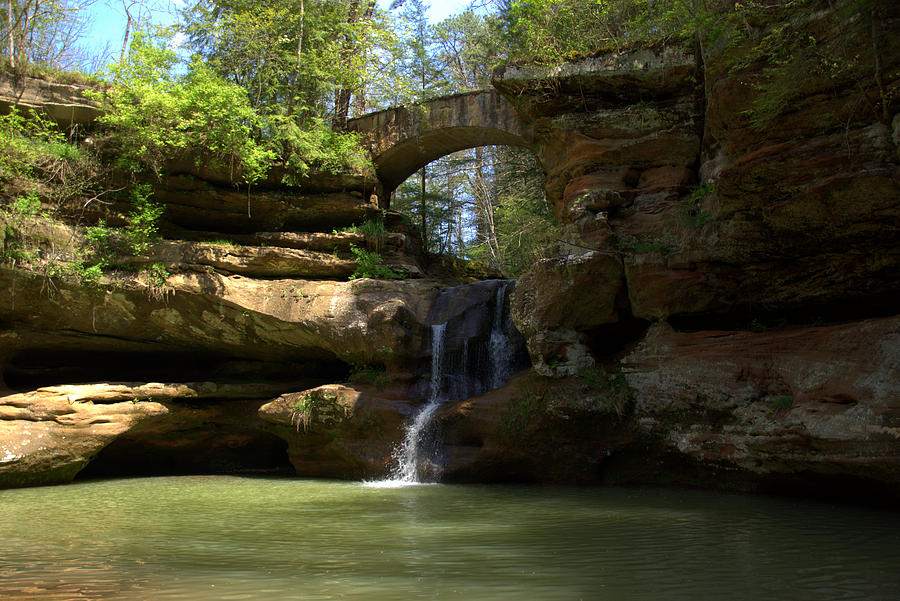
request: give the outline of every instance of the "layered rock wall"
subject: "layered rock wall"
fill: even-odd
[[[553,68],[509,68],[496,74],[496,86],[535,120],[540,160],[547,175],[547,196],[559,221],[573,226],[579,239],[560,247],[558,257],[541,261],[520,279],[513,301],[513,315],[526,338],[536,371],[561,383],[537,380],[463,404],[446,418],[484,445],[462,447],[452,471],[463,479],[495,477],[509,469],[530,478],[566,481],[671,481],[755,488],[820,488],[833,495],[849,482],[898,495],[900,444],[895,430],[900,393],[896,372],[900,345],[896,333],[899,264],[900,174],[896,136],[900,74],[897,9],[861,13],[853,3],[838,3],[756,17],[740,29],[704,35],[696,46],[632,50]],[[606,402],[578,415],[579,426],[560,414],[566,395],[619,397],[626,392],[630,401],[612,415]],[[502,424],[520,413],[527,415],[527,446],[504,440]],[[808,43],[760,50],[759,41],[787,33]],[[552,461],[522,451],[540,438],[542,429],[558,432],[542,448]],[[608,392],[594,389],[607,378],[618,385]],[[471,418],[482,428],[475,435],[462,424]],[[570,444],[565,460],[556,452],[561,440]],[[484,416],[493,414],[501,426],[485,427]]]
[[[280,185],[278,170],[251,189],[234,185],[226,172],[191,161],[172,161],[161,178],[149,177],[153,200],[165,208],[158,226],[163,238],[131,250],[121,228],[133,207],[125,194],[106,193],[86,201],[69,220],[16,212],[6,201],[16,190],[0,195],[0,249],[4,259],[0,272],[0,487],[66,482],[76,476],[290,469],[287,438],[298,433],[278,430],[257,413],[274,396],[348,378],[353,369],[376,371],[401,392],[412,383],[427,333],[427,314],[440,283],[424,278],[417,239],[396,214],[381,209],[373,181],[353,176],[324,176],[299,188]],[[353,249],[380,253],[388,267],[406,278],[395,282],[363,278],[348,281],[359,266]],[[90,279],[75,277],[96,250],[88,241],[88,224],[105,233],[105,272]],[[378,219],[384,223],[384,235],[364,234],[350,226]],[[60,384],[78,391],[60,396]],[[122,180],[123,190],[134,183]]]
[[[576,234],[552,258],[539,262],[519,280],[509,309],[527,344],[533,368],[499,390],[442,406],[444,478],[458,481],[661,482],[836,494],[849,490],[900,497],[900,328],[897,315],[900,207],[900,53],[897,10],[859,12],[855,3],[823,3],[755,16],[736,29],[703,36],[694,44],[624,50],[552,67],[510,66],[496,73],[495,87],[515,108],[537,146],[555,216]],[[231,187],[225,176],[186,163],[155,184],[155,195],[166,204],[164,239],[143,256],[122,259],[120,269],[163,265],[166,278],[124,271],[93,288],[10,267],[0,268],[0,385],[11,389],[0,401],[0,487],[67,481],[84,468],[87,475],[201,470],[288,469],[301,475],[357,478],[384,475],[403,426],[423,400],[413,372],[428,364],[429,314],[444,283],[422,278],[414,236],[399,230],[380,242],[390,264],[412,280],[342,282],[353,268],[348,246],[368,243],[363,236],[328,231],[381,214],[378,182],[339,177],[290,192],[271,180],[253,191]],[[44,254],[77,237],[73,230],[57,227],[31,230]],[[760,43],[790,31],[789,57]]]

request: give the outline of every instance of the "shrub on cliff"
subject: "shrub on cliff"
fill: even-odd
[[[356,279],[368,278],[375,279],[404,279],[403,274],[398,273],[383,263],[385,262],[380,254],[362,249],[354,245],[350,245],[350,249],[355,256],[355,260],[357,264],[357,268],[350,277],[351,280]]]
[[[375,177],[374,166],[366,151],[361,147],[359,134],[355,132],[336,132],[330,129],[321,118],[308,117],[301,126],[293,118],[285,116],[271,116],[267,119],[271,125],[273,142],[280,150],[286,173],[282,182],[289,185],[297,185],[312,171],[336,173],[353,173]]]
[[[105,92],[92,94],[104,102],[105,114],[99,120],[106,125],[121,167],[160,173],[167,160],[190,157],[198,164],[229,169],[232,180],[253,183],[263,178],[277,159],[285,165],[284,183],[295,185],[312,170],[335,172],[347,171],[368,173],[373,171],[369,158],[360,147],[357,134],[332,132],[321,119],[306,118],[301,126],[294,117],[280,114],[262,115],[251,101],[246,89],[218,75],[210,64],[196,55],[183,74],[178,74],[178,57],[167,45],[167,35],[154,42],[147,34],[138,34],[132,44],[130,56],[110,67],[113,84]]]
[[[259,142],[254,133],[264,127],[265,121],[252,107],[243,89],[218,77],[201,61],[192,61],[185,75],[175,75],[176,53],[165,45],[167,39],[154,43],[147,34],[137,34],[128,58],[111,66],[111,74],[114,84],[102,93],[93,94],[104,103],[105,113],[99,120],[108,126],[121,166],[159,172],[166,159],[182,156],[202,157],[215,166],[231,167],[232,174],[249,183],[263,177],[276,154]]]

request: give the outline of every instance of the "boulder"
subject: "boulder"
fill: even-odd
[[[605,461],[615,452],[627,449],[633,438],[627,423],[632,410],[629,389],[620,378],[592,368],[583,368],[578,377],[546,378],[534,372],[524,372],[513,378],[503,387],[474,398],[446,405],[439,412],[443,459],[442,476],[446,481],[467,482],[598,483]]]
[[[259,416],[273,426],[273,431],[287,441],[289,458],[298,475],[312,477],[335,477],[353,479],[386,477],[392,467],[394,447],[402,438],[403,425],[417,410],[416,404],[392,390],[379,390],[373,386],[335,384],[283,395],[259,408]]]
[[[582,368],[594,365],[582,333],[595,327],[619,321],[626,302],[622,264],[616,255],[595,251],[538,261],[518,282],[511,299],[511,313],[516,326],[525,338],[533,367],[543,375],[572,375]]]

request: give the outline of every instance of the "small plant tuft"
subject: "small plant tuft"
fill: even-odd
[[[795,400],[791,394],[779,394],[769,399],[769,404],[768,413],[785,412],[792,408]]]
[[[292,408],[292,423],[298,431],[308,431],[314,422],[326,428],[336,428],[350,417],[350,410],[339,403],[338,398],[335,394],[319,390],[314,390],[306,393],[294,402]]]
[[[148,298],[158,301],[165,300],[170,290],[167,286],[167,280],[170,274],[163,263],[154,263],[148,269],[148,282],[147,286]]]
[[[364,278],[379,279],[404,279],[404,275],[397,272],[385,265],[382,256],[378,253],[365,250],[351,244],[350,249],[355,256],[357,267],[353,274],[348,278],[352,280]]]
[[[714,191],[714,184],[710,183],[700,187],[692,191],[691,195],[681,200],[681,210],[682,214],[689,218],[695,228],[701,228],[706,224],[713,220],[713,216],[703,211],[701,205],[704,199]]]

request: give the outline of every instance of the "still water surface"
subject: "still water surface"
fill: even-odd
[[[78,483],[66,486],[0,491],[0,599],[194,600],[453,600],[482,601],[778,599],[792,600],[900,599],[900,513],[783,499],[652,488],[554,488],[439,485],[383,488],[343,482],[206,476],[132,479]]]

